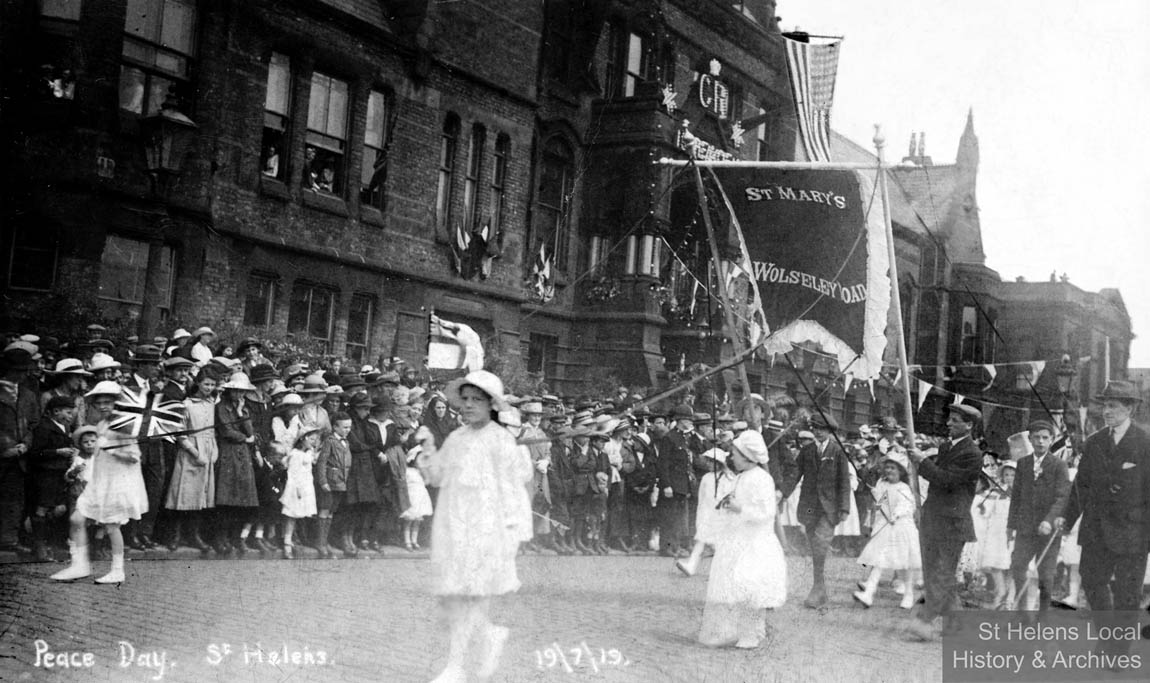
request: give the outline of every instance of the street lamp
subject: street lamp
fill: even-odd
[[[178,110],[173,97],[169,94],[161,106],[160,112],[141,121],[140,128],[145,155],[146,169],[152,180],[152,190],[155,195],[164,200],[173,180],[179,176],[185,156],[194,138],[197,125],[189,118]]]
[[[142,337],[151,336],[156,330],[162,298],[171,296],[169,284],[164,282],[162,267],[164,240],[172,230],[172,221],[168,207],[168,194],[172,185],[181,172],[185,157],[195,137],[197,126],[191,119],[177,110],[175,97],[169,92],[158,113],[140,120],[139,132],[144,154],[145,168],[151,181],[151,201],[158,205],[154,209],[155,231],[149,243],[143,295],[140,305],[140,315],[137,321],[137,334]]]

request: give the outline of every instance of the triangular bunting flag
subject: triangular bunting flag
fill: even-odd
[[[951,404],[956,406],[962,404],[965,398],[962,394],[955,393]]]
[[[929,383],[918,379],[918,404],[917,409],[921,410],[932,387],[933,386]]]
[[[853,375],[845,375],[843,379],[844,385],[844,398],[849,391],[853,382]]]
[[[983,365],[983,366],[990,376],[990,380],[984,388],[983,391],[989,390],[993,384],[996,378],[997,372],[996,366],[992,364]]]
[[[871,379],[867,381],[870,394],[872,402],[876,400],[874,389],[874,381],[875,380]]]
[[[1032,370],[1031,381],[1036,385],[1046,365],[1046,361],[1042,360],[1037,361],[1032,361],[1028,363]]]

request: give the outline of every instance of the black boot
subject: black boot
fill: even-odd
[[[182,530],[184,519],[184,513],[173,512],[171,519],[171,532],[169,540],[166,546],[169,551],[174,552],[181,546],[182,540]]]
[[[188,545],[202,552],[207,552],[210,548],[200,535],[201,517],[201,512],[188,512]]]
[[[48,562],[53,560],[51,553],[48,548],[48,523],[46,518],[34,514],[31,518],[33,552],[35,562]]]

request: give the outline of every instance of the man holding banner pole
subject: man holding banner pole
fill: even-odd
[[[936,456],[928,458],[917,448],[908,448],[908,456],[917,466],[918,474],[930,483],[930,493],[922,507],[920,531],[924,581],[925,605],[908,626],[907,634],[911,639],[924,641],[934,639],[932,620],[939,615],[945,617],[944,632],[957,629],[954,612],[957,605],[956,571],[964,544],[976,540],[971,510],[978,480],[981,473],[981,451],[972,438],[973,429],[981,420],[981,412],[972,406],[957,404],[950,406],[947,424],[950,440],[941,445]]]

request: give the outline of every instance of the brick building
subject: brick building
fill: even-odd
[[[4,325],[25,330],[66,331],[99,315],[144,338],[207,322],[224,335],[306,338],[328,354],[371,363],[396,353],[418,365],[426,351],[429,311],[473,326],[500,353],[544,377],[555,392],[576,395],[610,377],[635,386],[663,386],[679,368],[729,357],[716,307],[694,284],[710,278],[710,248],[695,224],[693,183],[677,183],[675,170],[652,163],[662,156],[792,161],[797,139],[774,1],[598,0],[435,2],[428,0],[317,0],[228,2],[185,0],[27,0],[2,6],[0,129],[5,147],[1,276]],[[1004,311],[997,275],[984,267],[976,200],[977,140],[969,120],[954,164],[934,165],[914,141],[904,165],[887,171],[910,358],[942,383],[947,365],[994,362],[996,351],[989,324]],[[801,375],[758,361],[749,368],[750,390],[801,397],[804,381],[845,424],[855,427],[897,410],[888,383],[828,389],[837,374],[833,362],[802,348],[790,354]],[[148,143],[177,138],[152,135],[159,114],[172,129],[192,130],[186,155]],[[868,150],[836,136],[833,155],[844,161],[874,160]],[[941,428],[942,401],[919,416],[932,429]],[[179,174],[157,169],[157,153],[167,151]],[[532,280],[537,262],[551,265],[551,281]],[[991,316],[968,314],[974,296]]]

